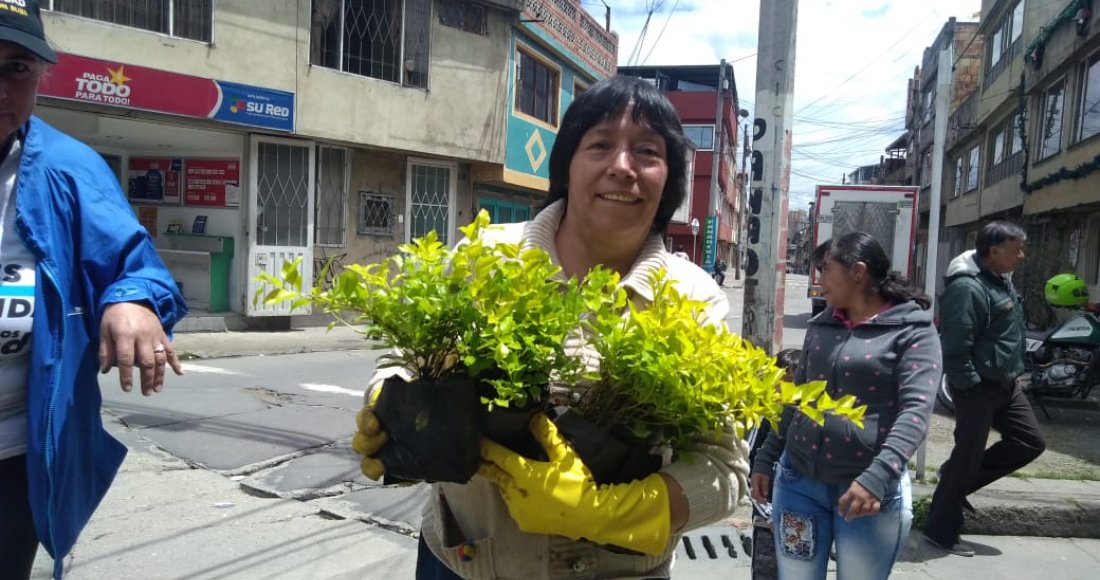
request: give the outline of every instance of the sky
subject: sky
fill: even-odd
[[[952,15],[959,21],[978,21],[982,0],[800,0],[798,17],[790,209],[805,209],[812,198],[815,184],[840,183],[841,177],[859,166],[878,162],[886,146],[903,133],[907,81],[921,63],[924,49],[932,44],[945,23]],[[741,107],[754,112],[759,0],[605,0],[611,7],[612,30],[619,34],[619,65],[685,65],[718,64],[723,58],[732,63]],[[605,12],[603,0],[580,0],[602,24]],[[651,8],[655,8],[643,38],[642,32]]]

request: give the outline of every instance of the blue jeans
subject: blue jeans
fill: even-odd
[[[888,578],[894,563],[906,543],[912,520],[912,497],[908,471],[904,470],[897,484],[884,495],[878,515],[859,517],[847,523],[837,510],[839,499],[848,490],[849,484],[824,484],[794,470],[785,454],[781,457],[776,473],[773,494],[773,516],[775,523],[775,545],[779,575],[784,580],[825,580],[831,545],[836,544],[838,580],[876,580]]]

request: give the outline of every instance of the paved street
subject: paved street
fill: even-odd
[[[426,486],[385,487],[360,475],[355,454],[347,447],[365,381],[373,370],[376,351],[351,350],[270,356],[249,356],[187,362],[185,377],[172,377],[164,393],[148,398],[120,392],[114,373],[102,379],[108,428],[133,450],[114,486],[67,562],[72,580],[111,578],[411,578],[415,559],[415,534]],[[1052,565],[1058,566],[1060,580],[1095,578],[1100,541],[981,536],[979,557],[968,560],[941,557],[914,538],[904,561],[897,565],[896,577],[925,579],[974,578],[1037,578]],[[695,560],[681,547],[676,578],[749,578],[747,560],[736,530],[727,526],[694,533]],[[805,300],[804,277],[791,277],[787,290],[791,312],[786,321],[803,324],[810,304]],[[737,558],[707,557],[701,536],[709,533],[719,547],[725,534]],[[728,290],[733,303],[730,320],[735,329],[740,316],[740,290]],[[795,326],[786,332],[784,343],[797,345],[804,329]],[[35,578],[48,577],[49,557],[41,553]]]
[[[806,324],[809,319],[811,310],[811,302],[807,296],[808,276],[802,275],[787,274],[785,294],[783,344],[783,348],[800,348],[805,334]],[[730,315],[727,319],[728,326],[735,332],[740,332],[743,312],[743,292],[738,281],[738,288],[730,287],[735,283],[731,270],[726,282],[727,286],[726,291],[730,301]]]

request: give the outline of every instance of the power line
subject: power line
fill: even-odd
[[[832,89],[827,92],[817,99],[795,111],[796,116],[800,112],[804,111],[809,108],[825,99],[831,94],[861,74],[896,47],[910,35],[918,29],[933,13],[929,12],[910,30],[884,51],[880,52],[878,56]]]
[[[657,37],[646,56],[642,61],[642,66],[646,63],[660,41],[662,36],[678,6],[681,0],[676,0],[667,17]]]

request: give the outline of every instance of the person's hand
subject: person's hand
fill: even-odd
[[[868,516],[876,514],[880,511],[881,503],[879,499],[857,482],[853,482],[845,493],[840,498],[838,504],[838,512],[849,522],[859,517]]]
[[[99,351],[100,373],[107,373],[117,361],[121,388],[125,392],[131,392],[133,382],[132,372],[134,366],[139,366],[141,391],[146,396],[162,391],[166,365],[170,366],[177,375],[183,375],[182,365],[156,314],[145,305],[135,302],[120,302],[108,305],[104,310],[101,321]]]
[[[380,422],[372,410],[381,392],[382,386],[378,385],[369,395],[367,403],[361,410],[357,416],[357,432],[352,441],[352,448],[365,458],[360,462],[360,467],[365,476],[373,480],[379,480],[385,474],[385,466],[380,460],[374,457],[385,445],[388,440],[386,433],[382,431]]]
[[[483,438],[481,442],[482,465],[478,473],[496,485],[513,519],[523,532],[564,536],[576,540],[582,538],[601,544],[608,544],[652,555],[664,554],[670,538],[670,504],[668,487],[661,474],[655,473],[643,479],[623,484],[597,485],[588,469],[546,415],[540,413],[531,421],[531,430],[546,452],[549,460],[544,462],[527,459],[496,443]]]
[[[751,498],[757,502],[762,504],[770,502],[771,490],[771,477],[764,473],[752,473],[750,477],[750,486]]]

